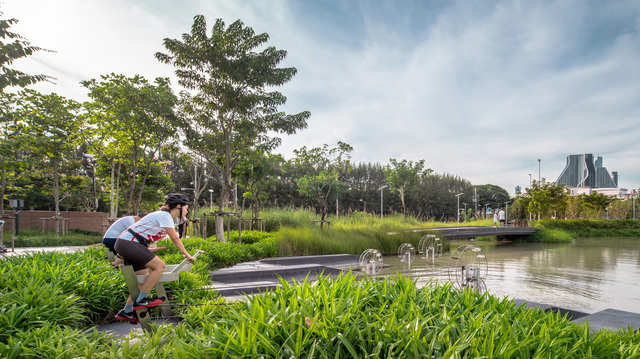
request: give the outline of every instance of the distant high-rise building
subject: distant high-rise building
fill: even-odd
[[[602,156],[598,156],[594,163],[593,154],[577,154],[567,156],[567,163],[564,169],[556,181],[556,184],[560,184],[572,187],[605,188],[617,188],[617,172],[614,172],[614,177],[610,176],[606,167],[603,167],[603,161]]]

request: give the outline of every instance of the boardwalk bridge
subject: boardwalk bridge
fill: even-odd
[[[415,232],[435,232],[448,239],[464,239],[475,238],[481,236],[495,236],[499,239],[512,239],[529,236],[536,232],[538,228],[532,227],[503,227],[481,226],[457,226],[453,227],[442,227],[424,228],[410,229],[406,231]]]

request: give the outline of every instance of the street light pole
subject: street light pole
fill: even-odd
[[[380,210],[381,208],[380,215],[382,219],[383,217],[383,190],[389,186],[386,185],[384,185],[378,188],[378,189],[380,192]]]
[[[538,182],[541,183],[541,159],[538,159],[539,169],[539,177]]]
[[[507,202],[509,201],[505,202],[505,225],[509,223],[508,220],[508,206],[509,202]]]
[[[459,204],[460,204],[459,200],[460,196],[464,194],[465,193],[460,193],[456,195],[457,199],[457,223],[461,222],[460,221],[460,215],[459,211],[460,207]]]
[[[530,181],[530,189],[532,185],[532,174],[531,173],[527,174],[529,175]]]
[[[474,196],[475,210],[475,214],[474,216],[477,220],[478,212],[478,202],[477,193],[477,189],[474,185]]]
[[[210,210],[214,209],[213,208],[212,196],[213,194],[213,189],[210,189],[208,190],[210,194]]]

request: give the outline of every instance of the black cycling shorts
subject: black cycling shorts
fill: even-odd
[[[124,260],[126,265],[133,265],[134,272],[146,268],[146,264],[152,260],[156,255],[143,245],[135,241],[132,241],[117,239],[114,247],[116,251]]]

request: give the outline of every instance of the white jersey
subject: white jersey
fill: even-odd
[[[108,229],[102,238],[118,238],[118,236],[130,226],[135,223],[134,216],[126,216],[121,218],[120,218],[113,223]]]
[[[174,223],[173,218],[169,212],[160,210],[147,215],[127,228],[127,230],[121,233],[118,238],[120,239],[138,242],[137,239],[128,231],[129,229],[139,234],[151,242],[159,241],[167,236],[166,228],[174,228]]]
[[[505,220],[505,212],[504,210],[500,210],[498,214],[499,215],[499,219],[501,220]]]

